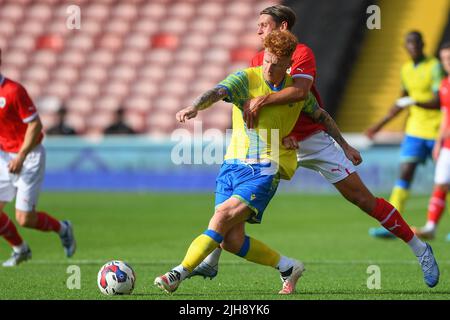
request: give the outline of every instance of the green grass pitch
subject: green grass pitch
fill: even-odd
[[[173,295],[167,295],[152,285],[154,278],[180,262],[193,238],[205,230],[213,209],[213,196],[208,194],[120,193],[46,193],[41,194],[39,207],[58,217],[73,220],[79,250],[72,259],[66,259],[57,235],[18,228],[33,250],[33,259],[15,268],[0,268],[0,299],[239,299],[263,300],[272,299],[450,299],[450,244],[443,239],[450,230],[449,212],[444,215],[437,239],[431,242],[441,268],[441,281],[437,287],[430,289],[424,284],[420,268],[407,245],[399,240],[379,240],[368,237],[368,228],[377,225],[375,221],[337,195],[319,196],[277,194],[268,208],[261,225],[247,225],[247,233],[263,241],[284,254],[304,261],[307,270],[297,286],[297,295],[281,296],[277,294],[281,286],[277,271],[248,262],[227,252],[223,252],[218,276],[213,280],[197,278],[186,280]],[[137,278],[134,294],[128,296],[107,297],[99,292],[96,282],[97,273],[102,264],[113,259],[125,260],[134,268]],[[411,197],[404,215],[411,225],[420,225],[424,222],[428,198],[424,196]],[[69,290],[66,285],[68,265],[79,265],[81,272],[81,289]],[[367,289],[368,276],[367,269],[371,265],[379,265],[381,273],[381,289]],[[8,258],[10,250],[5,241],[0,240],[0,261]],[[12,216],[12,203],[5,210]]]

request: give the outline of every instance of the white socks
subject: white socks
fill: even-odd
[[[67,230],[67,226],[66,224],[61,222],[62,221],[59,221],[60,225],[61,226],[59,231],[59,235],[63,236],[66,232]]]
[[[281,255],[280,260],[276,267],[281,273],[285,272],[290,269],[293,265],[293,261],[289,258]]]
[[[421,240],[415,235],[414,235],[412,239],[408,242],[408,244],[416,256],[417,257],[421,256],[425,251],[427,247],[426,248],[426,243]]]
[[[16,253],[20,253],[24,252],[28,250],[28,246],[24,240],[21,245],[17,246],[12,246],[13,251]]]
[[[426,225],[423,227],[422,231],[431,232],[435,232],[436,230],[436,223],[432,221],[427,221]]]
[[[222,250],[220,247],[218,247],[206,257],[203,261],[212,267],[214,267],[218,265],[220,257]]]
[[[172,269],[173,270],[178,271],[176,272],[180,273],[180,281],[182,281],[188,276],[190,272],[186,269],[180,264],[181,265],[179,265]]]

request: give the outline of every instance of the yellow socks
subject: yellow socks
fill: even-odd
[[[393,188],[391,196],[389,202],[401,213],[405,212],[404,211],[405,205],[407,200],[409,196],[409,190],[401,187],[397,185]]]
[[[263,243],[253,238],[246,236],[243,245],[237,255],[244,258],[249,261],[263,265],[270,266],[275,268],[280,260],[280,254],[269,247]]]
[[[184,268],[190,272],[192,272],[195,267],[203,261],[203,259],[209,255],[212,251],[218,247],[223,240],[223,237],[218,233],[212,230],[207,230],[202,234],[195,239],[193,241],[189,247],[185,257],[181,264]]]

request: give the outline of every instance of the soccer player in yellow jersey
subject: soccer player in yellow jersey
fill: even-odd
[[[404,206],[409,194],[409,189],[418,165],[425,162],[431,156],[435,140],[438,134],[441,118],[439,98],[438,94],[440,83],[443,77],[443,72],[438,59],[431,56],[426,56],[423,51],[424,43],[421,33],[413,31],[406,35],[405,47],[412,60],[405,63],[401,69],[402,97],[398,99],[387,115],[378,123],[366,131],[366,135],[372,139],[379,130],[408,106],[409,112],[406,124],[405,135],[401,148],[401,155],[400,176],[392,191],[390,201],[400,212],[404,212]],[[394,235],[384,228],[370,228],[369,233],[374,237],[394,238]]]
[[[312,93],[308,100],[262,110],[257,124],[254,130],[247,129],[243,119],[242,106],[248,99],[270,93],[292,85],[292,78],[286,72],[291,63],[291,58],[297,44],[296,36],[287,31],[277,31],[268,36],[264,42],[265,54],[263,66],[245,69],[229,76],[218,85],[201,96],[190,106],[177,113],[177,120],[181,122],[195,117],[199,111],[208,108],[214,103],[223,99],[232,103],[237,112],[233,112],[233,132],[227,152],[219,174],[216,180],[216,188],[215,211],[205,232],[193,240],[182,263],[170,271],[156,278],[154,284],[166,292],[174,292],[180,284],[206,256],[219,246],[249,261],[275,268],[280,272],[284,284],[279,294],[290,294],[294,292],[297,281],[304,271],[303,263],[281,255],[263,243],[245,235],[245,222],[260,223],[264,211],[277,189],[280,178],[291,179],[297,167],[296,151],[285,148],[281,142],[281,138],[288,135],[293,128],[305,104],[316,103]]]

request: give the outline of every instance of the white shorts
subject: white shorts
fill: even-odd
[[[345,154],[335,143],[335,141],[326,133],[321,131],[299,142],[299,149],[297,153],[298,166],[313,170],[318,172],[332,184],[336,183],[348,177],[351,173],[355,172],[355,167],[345,155]]]
[[[439,155],[436,165],[435,172],[435,176],[434,180],[435,184],[439,184],[441,185],[446,184],[450,184],[450,149],[446,148],[442,148]]]
[[[43,180],[45,171],[45,150],[42,145],[38,145],[28,154],[23,164],[22,171],[18,174],[13,174],[8,171],[8,163],[18,155],[15,153],[8,153],[0,150],[0,202],[11,202],[16,196],[16,209],[26,212],[30,212],[34,210],[37,204],[38,198]]]

